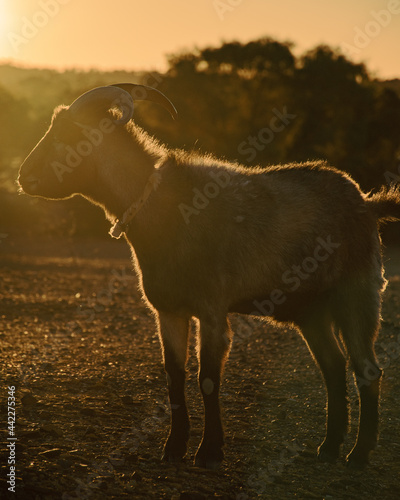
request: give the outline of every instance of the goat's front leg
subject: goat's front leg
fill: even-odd
[[[203,439],[196,455],[195,464],[197,466],[215,470],[220,466],[224,456],[222,448],[224,443],[223,430],[220,411],[219,398],[219,394],[221,378],[223,367],[229,351],[231,338],[231,331],[226,316],[222,320],[212,319],[205,320],[200,319],[200,334],[199,355],[200,359],[199,378],[199,383],[204,402],[205,420]]]
[[[189,419],[186,405],[185,392],[185,379],[186,373],[185,368],[187,357],[187,350],[189,326],[189,318],[185,318],[170,314],[163,313],[159,313],[159,332],[163,350],[163,355],[169,394],[169,399],[171,411],[171,427],[169,436],[164,446],[163,459],[169,461],[179,461],[185,456],[187,449],[187,444],[189,436]]]

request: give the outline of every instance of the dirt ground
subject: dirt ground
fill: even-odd
[[[336,465],[320,464],[316,459],[316,449],[324,437],[325,415],[325,392],[321,377],[303,341],[294,330],[233,317],[232,321],[236,334],[224,377],[222,399],[226,435],[225,462],[218,472],[203,470],[191,465],[202,433],[203,411],[196,380],[197,364],[192,334],[187,389],[192,429],[188,455],[183,463],[176,465],[165,464],[160,459],[169,424],[166,387],[159,344],[152,317],[141,302],[130,267],[129,252],[122,242],[62,241],[28,244],[9,236],[0,242],[0,288],[1,451],[0,498],[7,498],[8,450],[5,445],[8,435],[6,406],[8,386],[15,386],[16,405],[16,492],[8,498],[34,500],[119,499],[245,500],[254,498],[277,499],[399,499],[400,494],[400,267],[395,259],[388,265],[392,274],[384,302],[382,329],[377,345],[378,358],[386,370],[382,385],[380,440],[369,467],[363,472],[348,470],[343,463],[355,440],[358,415],[357,400],[353,382],[349,375],[352,422],[341,459]]]

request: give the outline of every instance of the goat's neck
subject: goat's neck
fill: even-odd
[[[156,159],[153,154],[140,147],[136,147],[130,149],[129,153],[125,150],[123,155],[119,155],[107,163],[103,161],[101,168],[98,168],[96,178],[95,192],[92,198],[95,202],[104,208],[107,216],[111,220],[121,217],[127,208],[141,196],[148,180],[155,168]]]

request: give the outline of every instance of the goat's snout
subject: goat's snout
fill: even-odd
[[[22,191],[28,194],[35,194],[36,190],[40,183],[40,179],[35,175],[32,174],[24,175],[21,172],[18,178],[18,183]]]
[[[22,191],[28,194],[35,195],[38,187],[40,183],[40,169],[34,160],[34,156],[33,151],[24,161],[20,168],[19,175],[17,181]]]

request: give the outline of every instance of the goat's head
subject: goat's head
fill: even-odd
[[[90,193],[90,186],[96,182],[96,169],[99,158],[106,162],[108,156],[118,154],[118,148],[126,134],[124,134],[124,126],[133,116],[134,100],[148,100],[163,105],[175,119],[177,113],[174,106],[162,93],[151,87],[132,84],[118,84],[110,86],[99,87],[85,93],[75,100],[69,107],[61,106],[54,111],[51,124],[46,133],[22,164],[19,174],[18,181],[23,191],[31,195],[54,199],[67,198],[77,193]],[[109,111],[113,108],[118,108],[120,117]]]

